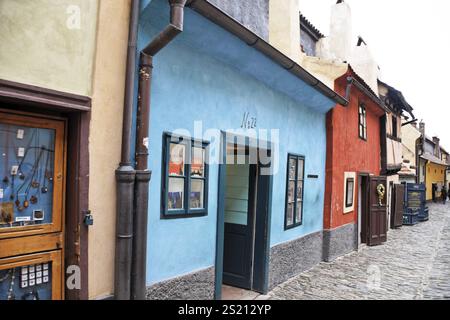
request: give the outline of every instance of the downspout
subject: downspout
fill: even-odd
[[[170,5],[170,24],[145,47],[140,53],[139,70],[138,104],[136,130],[136,171],[135,194],[134,236],[133,241],[133,255],[131,279],[131,299],[136,300],[144,300],[146,296],[146,285],[147,231],[148,206],[149,182],[151,178],[151,171],[148,170],[148,157],[150,112],[151,94],[151,87],[153,64],[153,57],[183,31],[184,9],[186,0],[168,0]]]
[[[136,58],[136,44],[138,24],[139,8],[139,0],[132,0],[131,6],[127,56],[127,62],[123,116],[121,162],[115,173],[116,177],[116,211],[116,236],[115,259],[114,284],[115,300],[130,300],[130,279],[132,256],[133,217],[134,186],[136,173],[132,165],[131,158],[131,135],[133,104],[135,72]]]

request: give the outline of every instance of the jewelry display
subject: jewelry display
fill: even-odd
[[[41,214],[38,214],[34,220],[33,211],[42,212],[49,210],[45,207],[52,204],[52,198],[47,195],[51,190],[50,186],[53,182],[54,178],[53,167],[53,151],[54,138],[51,132],[45,129],[35,128],[23,129],[0,123],[0,132],[8,132],[1,137],[2,143],[1,147],[6,151],[3,153],[2,172],[3,177],[0,181],[0,187],[4,199],[8,199],[10,205],[12,205],[12,213],[9,209],[0,211],[0,228],[28,225],[38,223],[46,223],[49,218],[51,222],[51,214],[45,218],[40,218]],[[34,207],[42,202],[41,208]],[[2,203],[0,198],[0,209]]]
[[[15,269],[13,269],[12,272],[10,286],[8,292],[8,300],[15,300],[14,290],[15,276]]]

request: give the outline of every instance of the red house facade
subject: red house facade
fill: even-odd
[[[347,97],[350,104],[346,107],[338,105],[327,114],[327,145],[326,182],[324,212],[324,261],[331,261],[338,257],[356,249],[361,242],[366,242],[370,232],[367,228],[369,223],[370,201],[374,203],[380,200],[379,209],[385,209],[386,199],[376,199],[382,194],[370,194],[369,190],[372,184],[375,188],[386,182],[380,181],[370,182],[380,175],[381,167],[380,118],[385,115],[385,108],[383,104],[366,83],[349,67],[348,72],[335,81],[335,90],[340,94]],[[383,214],[380,212],[379,219],[380,223],[378,227],[372,226],[381,238],[385,237],[385,232],[383,226]]]

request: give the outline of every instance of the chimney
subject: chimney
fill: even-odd
[[[272,45],[297,63],[301,63],[300,29],[300,18],[299,14],[300,10],[299,5],[299,0],[269,0],[269,43]]]
[[[420,121],[419,126],[419,131],[423,138],[424,136],[425,138],[425,123],[422,121]]]
[[[435,145],[434,153],[436,157],[440,158],[440,139],[436,136],[432,138],[433,141]]]
[[[352,51],[352,18],[350,6],[343,0],[339,0],[336,4],[332,6],[331,12],[330,31],[329,39],[330,43],[330,50],[337,60],[339,60],[342,62],[349,61]]]

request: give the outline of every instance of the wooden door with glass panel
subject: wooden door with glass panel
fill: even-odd
[[[64,244],[63,226],[64,222],[65,146],[65,121],[4,112],[0,112],[0,300],[27,299],[58,299],[62,297],[62,260]]]

